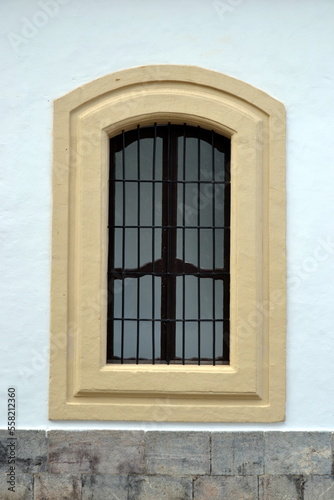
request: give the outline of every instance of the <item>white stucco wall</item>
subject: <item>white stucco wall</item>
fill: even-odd
[[[270,430],[333,429],[334,415],[334,132],[334,1],[328,0],[110,0],[0,0],[0,73],[0,146],[1,158],[0,203],[1,233],[0,266],[1,349],[0,354],[0,428],[6,428],[6,391],[8,386],[16,386],[18,398],[18,428],[106,428]],[[47,418],[49,319],[51,191],[52,101],[75,88],[96,78],[121,69],[155,63],[190,64],[212,69],[240,79],[263,90],[284,103],[287,113],[288,273],[287,384],[287,418],[284,423],[267,425],[99,423],[95,422],[51,422]]]

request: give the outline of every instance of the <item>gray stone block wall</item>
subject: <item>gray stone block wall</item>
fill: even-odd
[[[0,432],[0,500],[9,500],[167,500],[334,500],[333,437],[331,432],[231,432],[85,431],[35,431],[20,430],[16,432],[15,483],[15,492],[8,490],[8,434],[4,430]]]

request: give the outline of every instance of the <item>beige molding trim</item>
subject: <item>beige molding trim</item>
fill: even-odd
[[[51,350],[49,419],[193,421],[204,422],[270,422],[283,420],[285,415],[285,111],[283,105],[258,89],[225,75],[197,67],[161,65],[141,67],[122,71],[106,76],[81,87],[54,102],[52,287],[51,300]],[[202,126],[231,138],[231,366],[197,366],[113,365],[105,363],[106,342],[107,248],[109,138],[132,127],[168,122]]]

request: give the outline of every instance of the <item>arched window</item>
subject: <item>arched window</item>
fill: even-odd
[[[108,362],[135,363],[162,363],[203,364],[229,363],[229,294],[230,228],[230,140],[210,130],[186,125],[174,125],[170,124],[141,127],[120,134],[110,140],[109,212]]]
[[[136,68],[109,75],[79,88],[54,102],[53,224],[51,323],[50,413],[51,419],[205,421],[280,421],[285,416],[285,111],[283,105],[260,90],[225,75],[195,67],[162,65]]]

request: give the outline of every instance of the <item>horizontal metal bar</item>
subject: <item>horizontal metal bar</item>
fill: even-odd
[[[183,359],[177,356],[175,359],[169,361],[169,364],[172,365],[176,364],[179,365],[181,364],[186,365],[193,365],[198,364],[198,358],[187,358]],[[213,358],[201,358],[201,365],[213,365]],[[152,358],[143,358],[139,357],[138,360],[141,364],[152,364]],[[215,358],[216,364],[223,365],[229,365],[229,362],[222,359],[222,357]],[[107,363],[120,363],[121,358],[116,356],[112,358],[108,358]],[[124,364],[133,364],[136,359],[135,357],[124,358],[123,361]],[[166,365],[166,360],[159,358],[154,358],[155,364],[161,364]]]
[[[163,276],[180,276],[187,275],[207,277],[214,279],[223,279],[228,272],[223,269],[225,268],[207,269],[200,268],[190,263],[186,263],[180,259],[175,259],[173,263],[173,270],[171,271],[165,270],[163,258],[146,264],[138,268],[127,269],[121,268],[116,268],[109,271],[108,275],[117,279],[123,279],[127,277],[148,275]]]
[[[148,322],[152,321],[153,322],[194,322],[198,323],[199,322],[228,322],[230,318],[222,318],[214,319],[216,318],[204,319],[172,319],[150,318],[129,318],[123,317],[125,318],[115,317],[108,317],[108,320],[117,321],[134,321],[138,322],[143,321]]]
[[[133,182],[131,183],[136,183],[141,182],[139,183],[162,184],[197,184],[195,185],[202,184],[218,184],[225,185],[230,184],[230,181],[214,180],[216,181],[194,180],[173,180],[157,179],[153,180],[147,179],[119,179],[115,178],[112,182],[124,183]]]
[[[190,225],[192,226],[184,225],[177,225],[173,226],[167,225],[153,225],[155,226],[149,225],[139,225],[141,226],[133,225],[114,225],[110,227],[117,229],[167,229],[171,228],[178,229],[192,229],[223,230],[230,231],[230,227],[228,226],[204,226]]]

